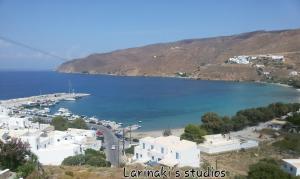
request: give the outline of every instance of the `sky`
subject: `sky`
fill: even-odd
[[[92,0],[86,1],[82,0],[28,0],[24,1],[12,0],[0,0],[0,36],[47,52],[65,59],[64,60],[46,55],[0,39],[0,70],[52,70],[65,61],[77,58],[81,58],[93,53],[101,53],[121,49],[140,46],[155,43],[175,41],[185,39],[210,37],[234,34],[258,30],[275,30],[300,28],[300,0],[200,0],[190,0],[186,1],[180,0],[114,0],[100,1]]]

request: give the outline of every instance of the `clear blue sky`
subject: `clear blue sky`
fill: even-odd
[[[11,0],[0,0],[0,35],[38,48],[69,59],[80,57],[96,52],[103,52],[161,42],[165,42],[191,38],[199,38],[233,34],[257,30],[270,30],[300,28],[300,0],[229,0],[225,1],[213,0],[185,0],[164,0],[121,0],[117,1],[109,0],[105,1],[55,0],[50,1],[30,0],[23,1]],[[0,69],[53,69],[62,61],[0,40]]]

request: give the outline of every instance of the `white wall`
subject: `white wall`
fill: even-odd
[[[300,174],[300,170],[290,164],[286,162],[283,162],[283,166],[282,164],[281,169],[290,174],[294,176],[299,176]]]

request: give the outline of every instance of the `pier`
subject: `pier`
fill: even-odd
[[[39,105],[46,106],[50,106],[55,104],[61,101],[74,101],[79,98],[87,96],[91,95],[90,94],[84,93],[55,93],[51,94],[48,94],[35,96],[20,98],[5,100],[0,100],[0,105],[7,108],[16,108],[24,106],[41,106]]]

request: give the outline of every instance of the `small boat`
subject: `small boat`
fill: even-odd
[[[72,97],[68,97],[70,98],[66,98],[63,100],[68,101],[76,101],[76,99]]]
[[[138,121],[138,123],[142,123],[142,121]]]

